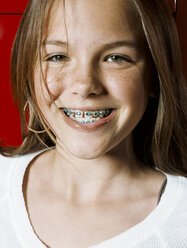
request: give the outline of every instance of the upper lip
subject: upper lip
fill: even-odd
[[[60,109],[65,109],[76,110],[85,111],[83,112],[88,111],[96,111],[108,109],[115,109],[112,107],[98,107],[100,108],[96,107],[97,108],[91,107],[93,108],[87,107],[88,108],[84,107],[79,107],[81,108],[77,107],[76,108],[70,107],[60,107]]]

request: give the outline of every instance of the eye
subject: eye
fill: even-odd
[[[69,60],[68,57],[62,54],[55,54],[57,55],[53,55],[47,58],[46,61],[57,62],[55,63],[59,62],[63,62]]]
[[[129,62],[133,62],[132,59],[126,56],[115,54],[107,56],[107,59],[106,57],[105,61],[115,63],[120,63]]]

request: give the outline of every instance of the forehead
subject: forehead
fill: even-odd
[[[70,0],[62,1],[64,0],[56,0],[52,6],[49,12],[47,19],[47,26],[45,36],[45,38],[50,39],[62,39],[62,37],[66,38],[67,32],[69,42],[73,40],[78,42],[79,41],[87,39],[101,41],[107,39],[115,39],[117,35],[118,39],[124,39],[124,35],[126,38],[135,40],[138,39],[139,35],[141,31],[141,25],[139,20],[133,9],[130,5],[128,0]]]

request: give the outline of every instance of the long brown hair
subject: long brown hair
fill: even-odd
[[[129,0],[130,5],[134,8],[137,16],[142,25],[142,29],[147,46],[152,57],[154,71],[154,79],[153,86],[155,93],[155,98],[150,98],[145,114],[140,122],[134,130],[134,146],[137,157],[143,162],[149,166],[158,168],[165,172],[187,176],[187,144],[186,139],[187,125],[186,86],[182,71],[180,51],[178,37],[175,23],[168,5],[164,0],[159,0],[155,1],[149,0]],[[12,89],[15,102],[18,107],[20,114],[23,142],[21,146],[3,153],[9,156],[17,154],[25,154],[43,149],[46,146],[54,145],[54,136],[47,128],[45,122],[41,116],[35,100],[33,81],[34,67],[41,49],[42,36],[45,25],[46,17],[54,0],[30,0],[22,19],[21,23],[16,36],[12,52],[11,66]],[[29,130],[25,126],[25,115],[24,111],[26,103],[28,103],[29,119]],[[38,133],[31,130],[38,130]],[[41,132],[44,128],[46,132]]]

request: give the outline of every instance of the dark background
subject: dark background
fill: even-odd
[[[11,49],[14,37],[24,10],[29,0],[20,0],[16,1],[12,0],[6,0],[0,2],[0,85],[0,112],[1,116],[0,121],[0,139],[5,146],[9,145],[16,146],[20,144],[22,140],[21,138],[19,116],[18,112],[16,108],[13,103],[10,89],[9,84],[9,69],[10,57]],[[176,0],[177,4],[175,7],[175,0],[168,0],[171,6],[174,16],[175,16],[180,38],[182,54],[183,66],[184,73],[187,79],[187,13],[187,0]]]

